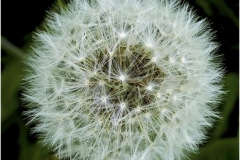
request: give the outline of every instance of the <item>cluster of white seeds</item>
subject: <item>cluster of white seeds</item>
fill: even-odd
[[[204,20],[200,20],[191,12],[187,6],[180,5],[174,0],[94,0],[90,1],[80,0],[73,0],[66,10],[62,10],[61,13],[52,13],[46,24],[47,31],[43,31],[37,34],[36,43],[33,49],[34,53],[30,55],[27,63],[30,68],[29,74],[26,78],[24,97],[30,108],[26,113],[32,122],[37,123],[34,131],[40,134],[44,142],[52,147],[60,159],[99,160],[153,160],[158,159],[167,160],[182,159],[187,151],[195,151],[205,138],[206,127],[211,126],[216,114],[213,110],[221,94],[219,82],[222,76],[222,72],[219,64],[213,61],[214,57],[211,53],[218,47],[212,40],[212,35]]]

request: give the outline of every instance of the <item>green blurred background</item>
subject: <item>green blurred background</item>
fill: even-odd
[[[47,12],[51,9],[56,2],[63,5],[69,2],[65,0],[44,0],[40,1],[32,0],[2,0],[2,6],[1,10],[2,14],[1,49],[1,107],[1,138],[2,146],[1,155],[2,160],[55,160],[53,153],[49,152],[48,148],[42,146],[38,142],[35,134],[31,134],[31,126],[26,126],[26,121],[22,113],[25,109],[20,99],[22,90],[21,87],[21,80],[24,75],[23,70],[24,66],[23,62],[25,57],[28,53],[32,39],[33,31],[42,28],[42,23]],[[222,102],[218,107],[223,118],[216,123],[215,127],[210,130],[208,134],[209,138],[200,148],[200,152],[190,155],[190,160],[239,160],[239,69],[239,1],[235,0],[184,0],[191,5],[199,16],[203,18],[207,17],[211,23],[211,27],[216,31],[216,41],[221,44],[218,54],[223,56],[223,64],[226,70],[226,74],[223,82],[224,86],[224,90],[228,91]]]

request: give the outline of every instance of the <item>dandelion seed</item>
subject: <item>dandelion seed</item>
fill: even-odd
[[[157,58],[158,57],[154,57],[151,59],[152,62],[156,62]]]
[[[152,91],[153,87],[152,85],[149,85],[145,88],[149,91]]]
[[[159,93],[158,92],[156,96],[158,97],[156,98],[161,98],[161,94]]]
[[[106,102],[107,101],[107,97],[102,96],[104,97],[101,98],[102,102]]]
[[[126,103],[121,103],[120,106],[121,110],[124,110],[126,107]]]
[[[126,34],[123,32],[119,34],[119,37],[122,38],[126,37]]]
[[[119,81],[120,79],[123,83],[125,81],[126,77],[124,75],[120,75],[122,76],[119,76]]]

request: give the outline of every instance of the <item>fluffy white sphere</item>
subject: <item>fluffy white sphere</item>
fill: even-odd
[[[29,56],[27,63],[30,69],[25,81],[24,99],[30,108],[26,113],[31,122],[36,123],[35,131],[43,138],[44,143],[50,145],[61,159],[118,160],[151,160],[160,159],[167,160],[182,159],[187,152],[196,150],[205,137],[206,128],[212,125],[214,118],[218,117],[214,109],[222,92],[220,82],[223,73],[219,63],[214,60],[213,52],[218,46],[212,40],[212,35],[205,20],[200,20],[192,12],[187,5],[180,5],[174,0],[93,0],[89,2],[84,0],[73,0],[66,10],[62,9],[60,13],[52,13],[46,23],[46,30],[36,34],[36,43],[33,49],[34,53]]]

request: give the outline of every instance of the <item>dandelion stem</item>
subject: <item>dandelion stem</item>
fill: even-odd
[[[17,58],[22,59],[25,57],[25,53],[20,49],[14,45],[5,38],[2,36],[1,37],[1,46],[2,50],[3,50],[10,55]]]

